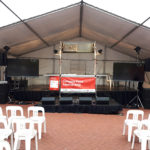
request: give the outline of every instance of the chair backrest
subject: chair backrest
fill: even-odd
[[[10,145],[7,141],[3,140],[1,141],[0,142],[0,150],[3,150],[5,147],[5,150],[11,150]]]
[[[140,121],[138,125],[138,129],[142,130],[140,129],[142,129],[146,130],[145,129],[147,130],[150,131],[150,120],[144,120]],[[145,128],[145,127],[146,127],[147,128]]]
[[[20,112],[20,116],[23,116],[23,108],[20,106],[7,106],[6,109],[6,113],[7,117],[9,117],[9,113],[10,111],[10,116],[14,116],[12,117],[17,116],[18,116],[17,112]]]
[[[5,129],[9,128],[8,127],[8,124],[6,119],[2,118],[0,118],[0,124],[2,124]],[[2,126],[0,125],[0,129]]]
[[[19,119],[13,119],[12,121],[13,129],[16,123],[16,131],[18,131],[26,129],[33,130],[34,128],[34,122],[30,119],[26,118],[23,118]]]
[[[37,106],[32,106],[28,107],[28,117],[34,116],[32,117],[38,117],[39,116],[39,112],[42,112],[41,116],[44,117],[45,117],[45,111],[43,107]],[[32,116],[31,114],[32,112]]]
[[[144,111],[140,110],[130,110],[128,111],[127,112],[126,119],[129,119],[130,116],[132,116],[132,120],[139,120],[139,116],[141,116],[141,120],[143,120],[144,115]]]
[[[148,120],[150,120],[150,113],[148,116]]]

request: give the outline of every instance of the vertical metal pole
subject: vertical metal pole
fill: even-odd
[[[61,77],[61,69],[62,65],[61,67],[62,63],[61,65],[62,61],[62,52],[63,44],[64,43],[60,42],[60,47],[59,54],[60,58],[59,61],[59,74]]]
[[[93,43],[94,55],[94,69],[95,81],[96,79],[95,84],[95,97],[97,97],[97,83],[96,80],[97,82],[96,69],[96,62],[97,64],[96,59],[96,54],[97,56],[96,47],[96,42]]]
[[[96,42],[93,43],[94,55],[94,75],[96,75],[96,62],[97,64],[96,59]]]
[[[7,81],[7,66],[4,66],[4,81]]]
[[[7,81],[6,76],[7,78],[7,66],[0,66],[0,81]]]
[[[106,60],[105,62],[106,58],[106,49],[107,49],[105,45],[104,49],[104,53],[102,54],[104,54],[104,58],[102,59],[104,59],[103,64],[103,74],[106,74]],[[106,79],[108,78],[104,79],[104,77],[102,81],[104,83],[102,83],[104,87],[106,83],[105,81],[108,80]]]
[[[56,57],[54,53],[54,58],[52,62],[53,62],[53,74],[55,74],[55,63]],[[53,47],[53,51],[55,48],[55,44]]]
[[[55,58],[52,60],[53,64],[53,74],[55,74]]]
[[[107,49],[105,45],[104,50],[104,54],[103,52],[104,56],[103,67],[103,74],[107,73],[106,72],[106,61],[105,63],[106,57],[106,49]]]
[[[2,81],[2,75],[3,77],[2,70],[2,66],[0,66],[0,81]]]
[[[62,63],[61,65],[62,61],[62,54],[63,44],[64,43],[60,42],[60,46],[59,55],[59,100],[61,97],[61,71]]]

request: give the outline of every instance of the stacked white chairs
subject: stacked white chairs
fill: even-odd
[[[44,133],[46,133],[46,125],[45,112],[44,108],[39,106],[30,106],[32,107],[28,107],[28,118],[29,118],[34,121],[34,123],[38,125],[38,138],[41,139],[42,129],[42,123],[44,126]]]
[[[0,118],[0,121],[1,127],[3,126],[3,128],[1,128],[0,128],[0,150],[4,147],[4,144],[6,144],[6,148],[9,149],[10,146],[8,142],[4,140],[7,139],[8,139],[9,136],[11,136],[11,146],[13,149],[13,134],[12,129],[10,129],[7,123],[7,120],[3,118]]]
[[[44,129],[45,134],[46,132],[46,124],[45,111],[43,107],[36,106],[32,106],[28,107],[28,118],[25,117],[23,112],[23,108],[20,106],[6,106],[6,116],[3,115],[3,112],[1,106],[0,109],[0,123],[3,123],[4,128],[2,130],[0,127],[0,150],[3,150],[3,148],[10,150],[10,149],[15,150],[19,149],[20,147],[21,141],[24,140],[25,142],[25,148],[26,150],[30,150],[31,148],[31,140],[35,138],[35,146],[36,150],[38,150],[38,139],[41,139],[42,133],[42,126]],[[11,137],[11,149],[7,140],[10,135]],[[37,124],[37,130],[34,129],[35,124]],[[13,136],[14,138],[14,145],[13,143]]]
[[[141,150],[146,150],[147,142],[148,140],[148,146],[150,150],[150,120],[145,120],[141,121],[141,122],[138,128],[139,129],[134,130],[133,135],[133,137],[131,149],[135,148],[134,147],[135,137],[137,136],[138,137],[140,142],[141,142]],[[148,129],[144,129],[141,127],[146,126],[147,128]]]
[[[132,141],[131,140],[132,132],[132,128],[134,127],[138,128],[139,125],[141,120],[143,120],[144,114],[145,113],[141,110],[129,110],[128,112],[127,110],[126,120],[125,118],[123,130],[123,135],[125,135],[125,130],[127,125],[128,127],[128,142]]]
[[[23,139],[25,142],[25,144],[26,150],[30,150],[31,148],[31,139],[35,138],[35,146],[36,150],[38,150],[37,132],[34,128],[34,122],[30,119],[20,118],[22,119],[14,119],[12,120],[12,124],[13,126],[16,125],[16,132],[14,134],[15,141],[14,144],[14,149],[12,150],[16,150],[20,148],[20,143]]]

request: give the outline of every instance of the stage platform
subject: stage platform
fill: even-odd
[[[122,105],[121,105],[115,101],[116,100],[111,99],[108,104],[96,104],[90,105],[92,104],[87,105],[86,103],[86,105],[82,104],[83,105],[79,104],[75,104],[55,105],[42,105],[45,109],[46,112],[50,112],[67,113],[83,113],[100,114],[118,114],[122,109]]]
[[[59,96],[59,92],[57,91],[50,91],[47,86],[33,86],[31,87],[30,87],[23,89],[12,90],[10,93],[10,94],[15,100],[22,101],[39,101],[43,98],[41,97],[57,97]],[[123,106],[126,106],[131,99],[136,95],[136,90],[134,89],[122,87],[121,86],[117,87],[112,87],[110,90],[109,86],[98,86],[97,89],[96,95],[100,97],[110,97],[116,101],[118,103]],[[66,96],[84,96],[86,97],[93,96],[96,94],[94,93],[74,93],[70,94],[65,93]],[[60,94],[63,96],[64,96],[64,94]]]

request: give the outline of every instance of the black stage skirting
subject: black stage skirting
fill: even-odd
[[[43,91],[41,90],[37,91],[31,90],[18,90],[14,91],[11,91],[11,95],[15,100],[22,101],[39,101],[43,98],[41,97],[58,97],[59,95],[59,93],[55,91],[51,91],[47,90]],[[115,101],[124,106],[126,106],[133,97],[136,96],[136,90],[119,90],[118,88],[115,90],[102,90],[97,91],[97,96],[102,97],[109,97],[113,99],[115,99]],[[88,97],[89,96],[93,96],[96,94],[84,93],[86,94],[77,93],[79,94],[73,93],[75,94],[64,94],[67,96],[84,96]],[[63,93],[62,95],[64,95]]]
[[[45,109],[46,112],[50,112],[67,113],[86,113],[99,114],[103,113],[101,114],[115,114],[119,113],[122,109],[122,105],[118,104],[116,101],[111,99],[109,102],[109,104],[103,105],[105,104],[100,105],[96,104],[98,105],[81,105],[77,104],[77,105],[72,104],[70,105],[42,105]]]

